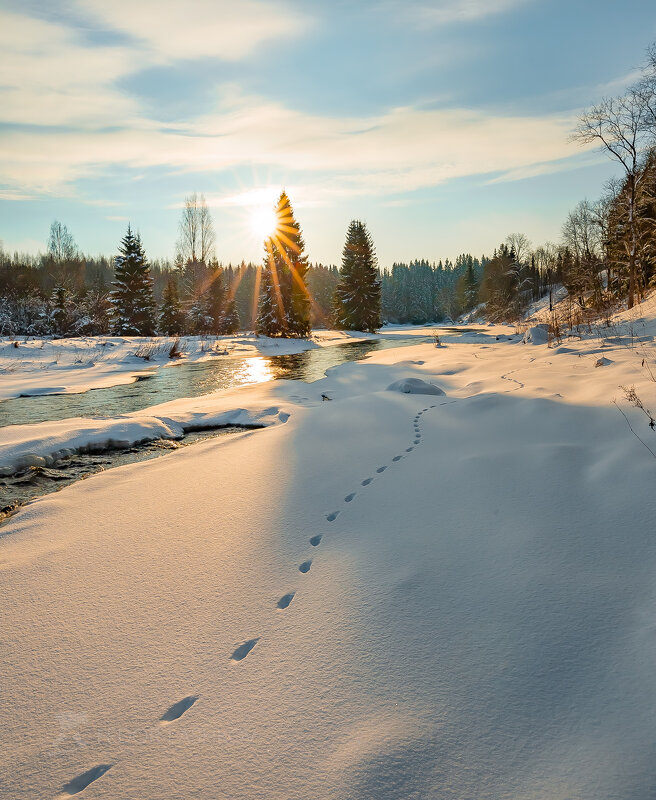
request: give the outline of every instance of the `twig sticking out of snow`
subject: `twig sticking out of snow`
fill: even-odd
[[[625,419],[629,428],[633,434],[643,445],[651,454],[656,459],[656,454],[641,438],[635,431],[632,426],[628,418],[624,412],[615,400],[612,400],[613,404],[617,407],[620,412]]]

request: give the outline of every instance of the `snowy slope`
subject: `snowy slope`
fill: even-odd
[[[283,408],[291,414],[286,424],[193,445],[158,459],[102,473],[29,505],[0,530],[0,578],[3,600],[0,796],[15,798],[83,798],[312,800],[442,800],[446,798],[638,800],[656,796],[655,660],[656,542],[654,537],[656,438],[642,413],[624,403],[619,385],[634,385],[647,406],[656,406],[656,387],[625,340],[600,348],[598,341],[574,342],[557,349],[493,340],[382,351],[366,362],[343,364],[316,385],[276,382],[225,395],[224,402],[247,408]],[[443,388],[447,396],[407,394],[386,387],[413,377]],[[596,369],[600,350],[609,363]]]

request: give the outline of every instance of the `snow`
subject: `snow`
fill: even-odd
[[[256,400],[248,409],[236,407],[231,396],[213,394],[200,398],[175,400],[140,412],[102,419],[94,418],[77,418],[24,425],[12,425],[0,428],[0,475],[8,475],[23,467],[50,465],[57,459],[75,452],[90,452],[114,448],[126,448],[133,444],[156,439],[180,439],[189,431],[225,426],[261,427],[286,421],[290,413]],[[236,400],[243,399],[240,394]]]
[[[392,383],[387,387],[388,391],[395,391],[408,394],[441,395],[445,394],[443,390],[433,384],[427,382],[417,378],[406,378]]]
[[[344,363],[315,384],[279,381],[149,409],[130,416],[131,424],[188,424],[194,415],[239,413],[281,424],[201,442],[157,459],[106,471],[27,505],[0,530],[0,576],[3,600],[0,795],[16,800],[65,796],[182,800],[190,797],[262,800],[425,800],[433,798],[639,800],[655,796],[656,621],[655,457],[656,439],[643,413],[626,402],[618,385],[633,386],[647,407],[656,408],[656,385],[641,361],[653,352],[656,313],[646,304],[627,320],[619,317],[610,338],[573,340],[557,350],[479,335],[436,349],[431,343],[377,352],[362,363]],[[444,386],[447,398],[385,390],[390,383],[411,378]],[[601,353],[614,364],[596,370]]]
[[[523,341],[526,344],[540,345],[547,344],[549,339],[548,334],[548,325],[543,324],[530,327],[524,332]]]

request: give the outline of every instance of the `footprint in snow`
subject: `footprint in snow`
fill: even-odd
[[[337,511],[336,511],[331,513],[326,516],[326,519],[331,522],[335,520],[339,514],[341,512]]]
[[[160,717],[160,721],[164,723],[168,723],[179,719],[199,698],[199,696],[188,696],[175,703]]]
[[[410,447],[406,449],[406,452],[411,452],[414,448],[415,447]]]
[[[308,573],[311,567],[312,561],[308,560],[300,564],[298,569],[302,573]]]
[[[376,471],[377,473],[381,473],[385,471],[387,468],[387,466],[380,466]]]
[[[361,482],[362,487],[363,486],[366,486],[370,484],[374,478],[370,477]]]
[[[295,594],[296,593],[292,592],[287,594],[280,598],[276,605],[278,609],[285,609],[289,606],[293,599]]]
[[[420,443],[420,439],[418,438],[414,440],[414,445],[418,445]]]
[[[81,792],[108,771],[114,765],[110,764],[100,764],[74,778],[62,787],[60,797],[64,798],[73,796]]]
[[[394,456],[392,460],[395,462],[397,462],[402,459],[402,456],[400,455]]]
[[[236,661],[240,661],[244,659],[248,655],[258,642],[260,637],[259,637],[246,641],[236,648],[231,656],[231,660]]]
[[[321,541],[322,537],[322,535],[317,535],[312,537],[309,541],[311,545],[315,547],[319,545]]]
[[[354,492],[349,494],[344,498],[344,502],[350,503],[354,498],[356,495],[356,493]]]

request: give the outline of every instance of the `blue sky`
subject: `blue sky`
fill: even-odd
[[[310,260],[338,264],[348,223],[353,217],[367,221],[383,266],[396,260],[454,258],[459,252],[488,253],[509,233],[522,230],[536,244],[557,239],[564,216],[581,198],[597,198],[614,169],[604,155],[572,145],[567,139],[581,109],[605,95],[618,93],[638,74],[647,46],[656,40],[656,3],[627,0],[621,6],[584,0],[331,0],[187,0],[73,0],[4,2],[0,6],[0,234],[6,250],[45,250],[49,225],[56,218],[68,225],[83,252],[112,254],[129,220],[139,230],[150,257],[173,257],[181,204],[189,192],[204,192],[215,221],[220,261],[260,260],[263,246],[250,220],[286,186],[304,232]]]

